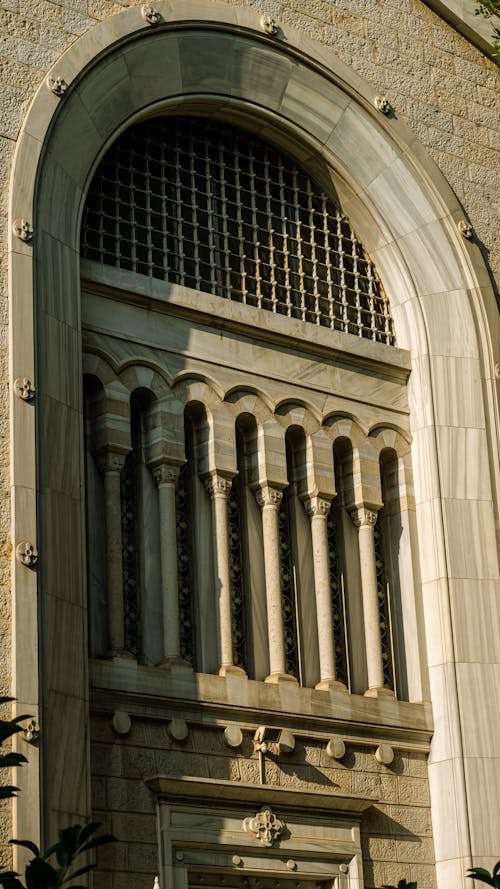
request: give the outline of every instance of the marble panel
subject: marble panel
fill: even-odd
[[[450,581],[445,579],[432,580],[422,584],[422,594],[426,641],[427,661],[429,667],[433,667],[454,661],[454,650],[451,638],[445,631],[442,624],[442,616],[449,593],[448,588]]]
[[[248,41],[241,41],[236,54],[231,74],[232,78],[231,94],[273,111],[278,111],[292,73],[298,68],[298,64],[289,57],[260,44]]]
[[[86,679],[86,649],[85,614],[80,605],[63,598],[47,595],[45,609],[46,639],[50,648],[50,654],[46,658],[44,680],[52,691],[77,697],[84,687]]]
[[[460,751],[458,696],[456,685],[455,665],[448,663],[429,667],[429,678],[434,721],[434,733],[429,758],[429,775],[431,764],[452,760],[458,756]]]
[[[456,668],[458,689],[462,704],[463,748],[465,757],[500,758],[500,750],[498,740],[500,736],[500,664],[470,663],[466,664],[458,663]],[[483,790],[484,796],[488,795]]]
[[[65,405],[52,399],[45,399],[44,404],[42,433],[46,436],[45,441],[50,441],[50,445],[45,454],[45,485],[62,494],[67,494],[74,499],[81,495],[81,464],[80,460],[83,436],[83,429],[81,415]]]
[[[177,33],[159,32],[126,48],[123,54],[123,60],[126,66],[133,88],[134,95],[138,98],[144,93],[144,99],[153,102],[163,96],[171,96],[182,92],[182,82],[179,58],[179,47]]]
[[[78,95],[80,107],[79,113],[84,121],[88,120],[97,133],[97,150],[92,154],[90,144],[85,154],[86,173],[88,169],[89,157],[95,157],[103,145],[103,141],[111,135],[119,124],[128,118],[136,105],[133,95],[133,87],[125,61],[122,55],[115,54],[108,61],[100,64],[99,76],[85,79],[78,87]],[[74,129],[78,132],[78,126]]]
[[[82,588],[83,564],[81,531],[82,513],[82,504],[65,494],[48,489],[39,495],[39,518],[42,534],[39,543],[42,552],[51,552],[51,558],[42,562],[45,583],[53,596],[80,604],[83,596]]]
[[[39,275],[39,301],[40,309],[46,314],[63,322],[73,329],[79,325],[80,312],[79,301],[73,297],[75,293],[74,281],[75,251],[43,230],[38,241],[40,251],[44,258],[44,273]]]
[[[472,849],[475,861],[480,861],[482,867],[484,858],[494,857],[498,861],[498,838],[500,834],[500,819],[497,802],[498,794],[490,791],[494,788],[498,789],[498,780],[500,772],[500,758],[498,754],[498,733],[497,735],[496,758],[479,757],[475,758],[465,756],[464,761],[465,773],[467,785]],[[491,712],[485,717],[489,719]],[[483,719],[480,725],[484,726]]]
[[[416,183],[414,170],[406,157],[399,157],[370,182],[367,192],[382,216],[389,220],[395,238],[401,237],[433,221],[436,217],[435,204],[428,199],[424,190]]]
[[[451,607],[453,626],[455,655],[458,662],[498,664],[499,656],[500,599],[498,592],[498,585],[496,580],[476,580],[454,579],[450,581],[451,593]]]
[[[461,264],[458,260],[455,249],[450,237],[445,236],[441,219],[423,225],[418,229],[398,239],[398,244],[404,257],[413,271],[414,279],[418,281],[418,290],[420,294],[430,294],[438,292],[457,291],[463,287],[463,272]],[[433,331],[429,330],[431,341]]]
[[[450,576],[456,578],[498,578],[498,562],[496,548],[495,527],[494,516],[491,502],[485,501],[443,500],[445,529],[447,534],[447,568]]]
[[[421,577],[423,584],[448,576],[448,568],[441,531],[443,519],[441,502],[435,499],[419,503],[417,510],[417,522],[419,541],[419,550]]]
[[[236,39],[231,35],[215,31],[207,33],[193,31],[189,32],[182,31],[178,38],[179,62],[183,92],[228,94],[235,79],[238,84],[238,66],[245,57],[245,43]]]
[[[420,295],[419,301],[425,320],[426,326],[430,333],[430,343],[421,338],[421,353],[428,352],[432,345],[432,354],[448,357],[469,358],[478,358],[479,354],[477,337],[473,333],[475,324],[472,309],[472,298],[469,290],[449,290],[439,293],[427,293]]]
[[[85,737],[81,727],[87,725],[87,704],[83,694],[78,698],[53,690],[48,690],[46,697],[47,712],[51,714],[50,722],[46,724],[43,769],[44,777],[51,789],[50,801],[52,814],[45,824],[48,836],[56,836],[59,824],[87,817],[89,811],[87,762],[85,746]]]
[[[287,85],[280,108],[280,114],[304,130],[304,132],[321,142],[325,142],[347,105],[349,100],[345,93],[307,68],[302,67],[293,72]]]
[[[478,500],[491,501],[492,492],[488,459],[488,443],[486,430],[474,428],[463,428],[443,426],[436,428],[437,443],[440,466],[441,486],[443,497],[451,499]]]
[[[359,190],[367,186],[383,171],[394,163],[400,155],[398,151],[372,119],[358,107],[351,104],[347,106],[326,143],[326,147],[331,151],[341,168],[349,171],[348,181],[357,183]]]
[[[437,426],[450,426],[484,428],[485,420],[481,382],[481,368],[478,360],[434,355],[430,359],[430,366],[433,383],[433,393],[435,408],[435,418]]]
[[[83,95],[79,92],[70,97],[67,103],[62,105],[57,117],[57,124],[49,144],[49,153],[63,169],[76,185],[81,186],[88,174],[89,168],[102,146],[103,142],[103,135],[99,132],[95,121],[90,114],[93,109],[92,100],[86,104],[82,100],[85,95],[85,91],[94,87],[81,87]],[[59,191],[58,195],[64,194],[64,191]],[[107,83],[104,78],[102,84]],[[100,98],[96,95],[96,102]],[[84,145],[86,150],[81,150]],[[122,65],[122,76],[124,67]],[[110,116],[108,111],[108,122]]]
[[[77,249],[80,218],[79,217],[83,194],[71,174],[49,152],[44,168],[44,174],[40,189],[39,200],[40,212],[37,219],[39,229],[49,233],[73,250]],[[76,141],[74,149],[78,154],[82,153]],[[64,164],[71,165],[71,161],[67,157]],[[60,195],[65,195],[65,200],[60,199]],[[75,254],[75,263],[77,258]]]

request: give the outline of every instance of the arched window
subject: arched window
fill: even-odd
[[[174,117],[140,122],[120,136],[101,162],[88,193],[82,228],[82,256],[98,262],[203,291],[280,314],[388,344],[395,343],[389,304],[373,265],[339,206],[288,156],[245,131],[203,119]]]
[[[346,344],[345,355],[333,360],[327,349],[330,330],[371,340],[380,361],[395,338],[389,304],[375,270],[333,194],[327,195],[291,157],[246,131],[201,118],[172,117],[141,122],[123,133],[103,158],[88,192],[81,231],[85,282],[84,319],[89,347],[128,368],[134,383],[126,417],[108,380],[108,408],[102,398],[98,446],[90,428],[88,448],[105,474],[104,481],[89,473],[88,511],[102,511],[95,527],[115,522],[117,477],[120,497],[122,563],[107,568],[107,648],[100,628],[94,653],[130,654],[145,664],[183,662],[200,673],[239,673],[258,680],[292,680],[303,686],[375,693],[395,688],[392,629],[385,566],[389,553],[388,505],[377,519],[380,493],[389,491],[386,461],[382,463],[382,482],[349,434],[337,436],[329,420],[328,398],[356,406],[373,387],[373,379]],[[381,420],[401,393],[401,376],[387,397],[382,390]],[[148,368],[155,368],[163,395],[147,393]],[[103,300],[109,300],[107,330],[95,322]],[[318,344],[308,353],[307,330],[320,327]],[[244,303],[244,323],[224,305]],[[103,450],[114,455],[111,468],[98,457]],[[91,386],[87,393],[90,413],[96,396]],[[296,323],[306,322],[299,342]],[[281,316],[279,332],[269,316]],[[378,624],[369,635],[368,627],[375,614]],[[367,555],[374,565],[367,581]],[[254,330],[244,327],[252,314]],[[315,350],[323,349],[319,365]]]

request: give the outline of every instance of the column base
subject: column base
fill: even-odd
[[[394,691],[391,689],[383,687],[375,687],[367,689],[364,693],[364,696],[369,697],[395,697]]]
[[[315,686],[315,690],[331,690],[331,689],[345,693],[348,693],[348,689],[344,683],[338,680],[332,679],[321,679]]]
[[[298,680],[293,676],[285,673],[278,672],[272,673],[263,680],[267,683],[271,683],[275,684],[283,682],[289,682],[298,685]]]
[[[246,670],[238,666],[229,664],[227,665],[221,665],[218,672],[218,676],[225,676],[232,675],[241,676],[247,678]]]
[[[179,656],[168,656],[163,658],[158,665],[162,669],[168,670],[169,669],[176,669],[178,668],[188,670],[191,672],[194,670],[192,664],[187,661],[183,658]]]
[[[129,651],[123,650],[107,650],[105,657],[110,660],[117,661],[124,661],[137,663],[137,657]]]

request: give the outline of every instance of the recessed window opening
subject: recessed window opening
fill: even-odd
[[[257,308],[392,345],[395,340],[389,302],[374,267],[340,206],[330,198],[290,156],[243,130],[213,120],[184,117],[150,119],[132,126],[117,139],[98,167],[87,196],[82,229],[82,256],[100,263],[203,291]]]

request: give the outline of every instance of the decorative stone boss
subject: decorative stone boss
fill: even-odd
[[[263,846],[267,847],[271,847],[276,839],[279,837],[285,828],[285,823],[276,817],[270,808],[264,806],[254,817],[248,817],[243,820],[243,826],[246,832],[253,833]]]

